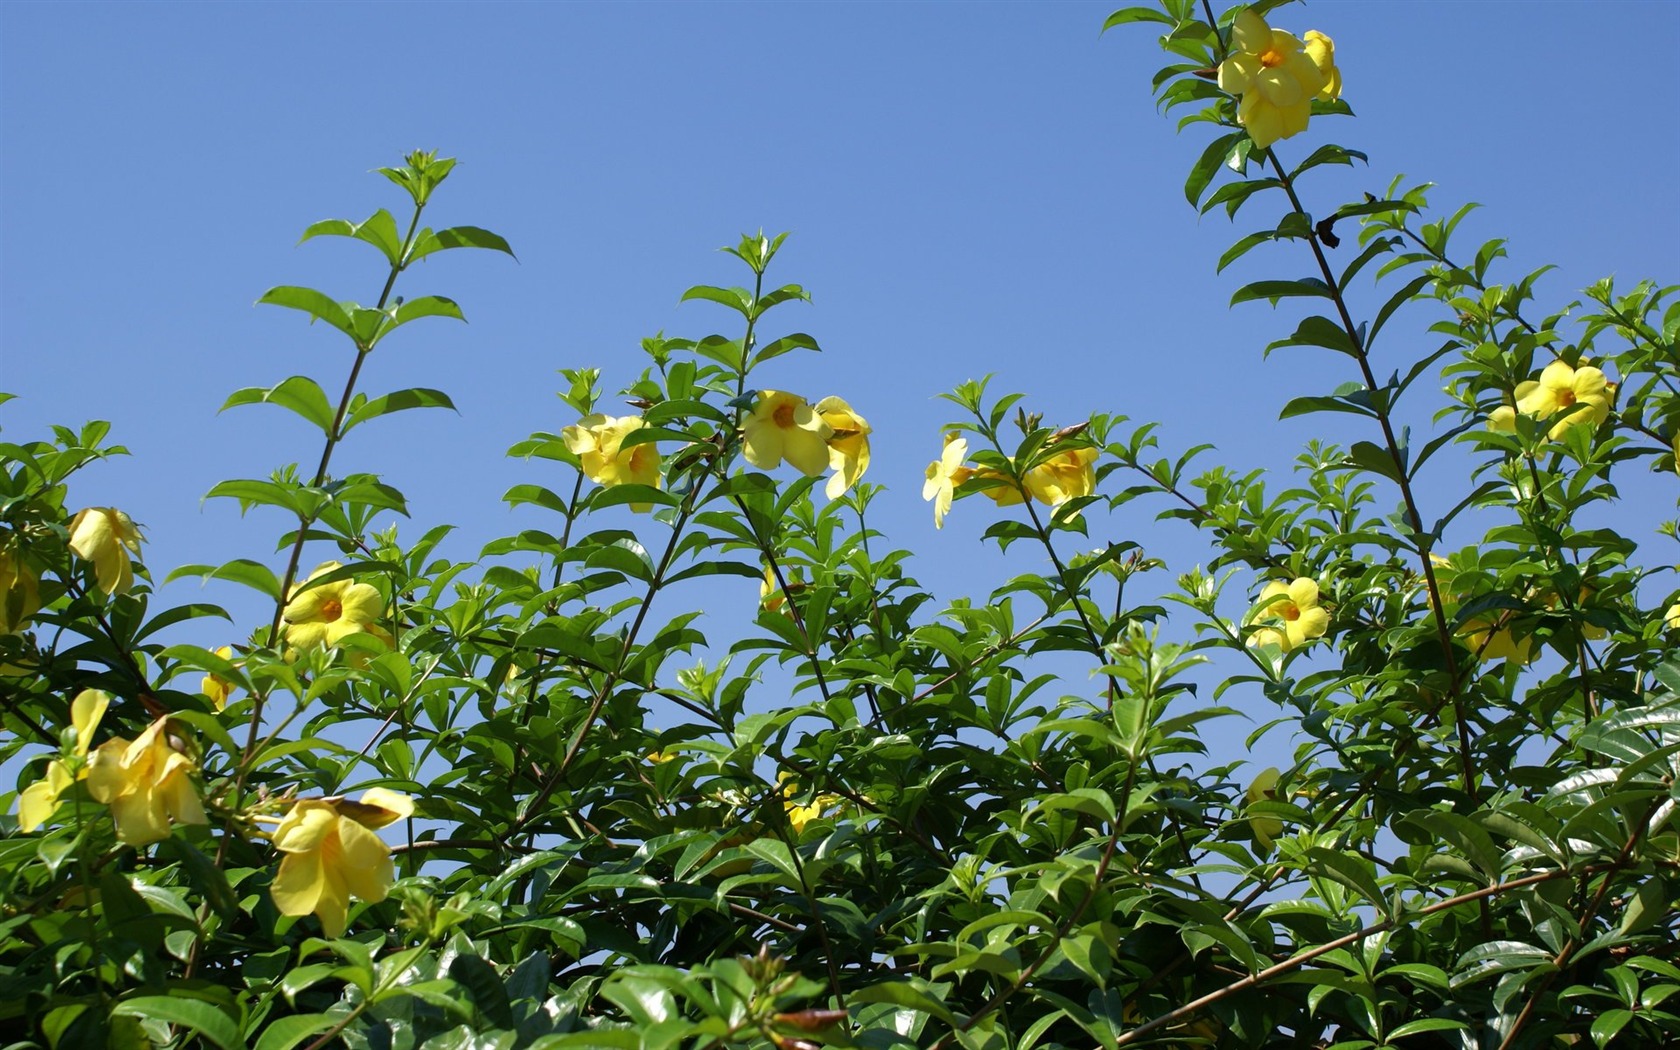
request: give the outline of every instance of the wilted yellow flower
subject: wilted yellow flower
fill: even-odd
[[[1230,53],[1218,70],[1219,88],[1240,98],[1237,118],[1258,148],[1266,148],[1279,139],[1290,137],[1307,128],[1313,97],[1336,98],[1340,90],[1340,76],[1334,65],[1332,41],[1321,34],[1309,35],[1312,42],[1310,49],[1290,33],[1270,28],[1261,16],[1245,8],[1233,22]]]
[[[601,414],[592,414],[581,419],[578,424],[563,429],[560,435],[570,451],[579,456],[583,473],[604,488],[629,483],[662,488],[661,458],[653,442],[637,444],[625,449],[622,444],[627,435],[645,425],[645,420],[639,416],[612,417]],[[641,512],[651,509],[651,503],[634,503],[632,509]]]
[[[1319,605],[1319,587],[1313,579],[1301,577],[1288,583],[1273,581],[1263,589],[1251,617],[1253,621],[1269,624],[1249,635],[1249,646],[1274,645],[1287,653],[1326,633],[1329,622],[1328,612]]]
[[[105,742],[90,755],[87,777],[89,795],[110,807],[119,840],[138,847],[169,837],[172,823],[206,824],[207,820],[191,779],[192,763],[170,744],[166,717],[154,722],[133,742],[118,738]]]
[[[1519,385],[1515,390],[1516,412],[1543,420],[1582,404],[1587,407],[1572,411],[1553,425],[1547,435],[1553,440],[1559,440],[1568,429],[1578,423],[1587,422],[1595,427],[1607,418],[1609,411],[1609,391],[1605,375],[1599,368],[1589,366],[1576,369],[1561,361],[1554,361],[1543,369],[1538,380],[1530,380]]]
[[[24,561],[19,551],[13,547],[0,546],[0,635],[19,631],[40,606],[37,576]]]
[[[859,481],[867,469],[870,461],[869,435],[873,430],[864,418],[856,414],[846,402],[839,397],[829,396],[818,402],[813,411],[832,429],[827,441],[829,466],[835,471],[826,484],[825,492],[829,499],[837,499]]]
[[[109,704],[109,695],[99,690],[87,689],[77,695],[71,704],[71,719],[74,730],[73,765],[61,759],[52,760],[43,779],[27,787],[18,797],[18,819],[21,832],[31,832],[42,826],[55,813],[61,793],[73,783],[88,776],[85,762],[92,736]]]
[[[791,593],[797,593],[804,589],[805,585],[796,568],[787,573],[787,591],[785,592],[778,586],[773,568],[767,565],[761,581],[760,598],[762,608],[772,612],[782,612],[791,618],[792,610],[788,606],[788,599]]]
[[[1061,450],[1028,471],[1024,479],[1024,484],[1033,497],[1054,508],[1070,499],[1091,495],[1095,489],[1095,473],[1094,464],[1100,453],[1097,449],[1088,447]]]
[[[71,520],[69,546],[74,553],[93,564],[98,585],[107,595],[125,594],[133,585],[131,555],[138,556],[142,535],[125,512],[111,508],[90,507],[82,510]]]
[[[934,501],[934,515],[937,528],[942,528],[944,518],[949,511],[954,497],[954,488],[972,474],[971,470],[963,465],[967,455],[968,445],[966,439],[947,433],[941,458],[930,464],[926,471],[923,493],[924,500]]]
[[[1275,801],[1278,797],[1276,786],[1280,776],[1279,770],[1274,767],[1269,767],[1259,773],[1246,791],[1247,804],[1251,805],[1259,801]],[[1255,839],[1262,849],[1269,851],[1275,839],[1283,833],[1285,827],[1283,821],[1275,817],[1261,815],[1248,817]]]
[[[213,673],[204,675],[201,681],[201,692],[212,700],[217,710],[223,710],[234,687],[231,682]],[[222,646],[214,650],[215,654],[225,660],[231,660],[234,652],[230,646]]]
[[[753,411],[743,420],[743,449],[745,457],[753,466],[767,470],[778,466],[784,459],[808,477],[816,477],[829,467],[830,457],[829,441],[835,430],[803,397],[782,391],[762,390]]]
[[[356,803],[344,798],[298,800],[271,834],[276,849],[284,854],[269,892],[281,914],[296,916],[316,913],[328,938],[340,937],[346,929],[349,899],[353,895],[374,904],[385,899],[394,874],[388,846],[372,831],[413,814],[413,799],[383,788],[371,788]]]
[[[309,587],[307,582],[296,587],[284,611],[286,641],[298,649],[334,647],[349,634],[368,633],[391,645],[394,639],[374,622],[384,614],[385,600],[376,587],[350,579],[340,580]],[[327,562],[316,568],[308,580],[312,580],[340,567],[337,562]]]

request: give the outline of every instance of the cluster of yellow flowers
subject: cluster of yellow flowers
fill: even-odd
[[[168,838],[173,823],[205,824],[206,817],[191,778],[192,764],[168,736],[168,717],[157,719],[134,742],[115,737],[90,752],[91,739],[109,704],[109,695],[97,690],[83,690],[72,703],[73,743],[70,754],[50,762],[46,776],[19,794],[19,829],[33,832],[52,818],[63,792],[77,781],[86,781],[89,795],[97,802],[109,806],[119,841],[138,847]]]
[[[1341,75],[1334,63],[1334,41],[1316,30],[1307,31],[1305,42],[1282,30],[1272,29],[1261,15],[1245,8],[1233,22],[1229,55],[1218,67],[1219,88],[1239,97],[1238,122],[1247,130],[1256,148],[1263,148],[1306,129],[1311,113],[1313,98],[1332,100],[1340,97]]]
[[[859,481],[869,466],[871,426],[840,397],[826,397],[813,406],[798,395],[776,390],[760,390],[754,408],[742,421],[743,452],[748,462],[759,469],[772,469],[785,460],[810,478],[832,468],[835,472],[824,489],[830,500],[841,496]],[[614,417],[593,413],[560,432],[568,449],[579,458],[584,475],[606,488],[629,483],[662,488],[661,457],[653,441],[623,447],[626,436],[647,424],[641,416]],[[652,505],[632,502],[631,509],[645,513]]]
[[[1554,361],[1542,370],[1538,379],[1522,382],[1513,392],[1515,405],[1502,405],[1490,413],[1488,427],[1497,431],[1514,432],[1517,413],[1539,420],[1549,420],[1560,413],[1566,413],[1551,426],[1547,437],[1558,441],[1571,427],[1584,422],[1596,427],[1608,417],[1613,388],[1600,368],[1589,366],[1573,367],[1562,361]]]
[[[1318,584],[1310,578],[1300,577],[1289,582],[1273,581],[1266,585],[1249,617],[1249,622],[1263,625],[1249,633],[1246,644],[1251,647],[1274,646],[1287,654],[1326,634],[1329,624],[1329,613],[1319,603],[1320,594]]]
[[[1055,508],[1072,499],[1090,495],[1096,490],[1095,465],[1100,450],[1090,447],[1060,449],[1026,471],[1019,481],[994,468],[970,468],[965,463],[968,452],[967,439],[947,433],[941,458],[931,463],[925,471],[923,499],[933,501],[936,527],[941,527],[955,497],[955,488],[971,480],[988,483],[980,490],[1000,507],[1024,503],[1030,497]]]

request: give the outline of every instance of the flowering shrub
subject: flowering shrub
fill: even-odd
[[[163,640],[226,613],[205,604],[162,607],[141,534],[119,508],[68,509],[78,469],[118,453],[100,423],[4,448],[0,517],[0,754],[18,774],[0,847],[0,1026],[17,1046],[534,1048],[1277,1046],[1424,1047],[1661,1046],[1680,1038],[1675,788],[1680,741],[1680,595],[1648,520],[1606,527],[1591,515],[1629,474],[1675,485],[1680,411],[1673,384],[1680,306],[1669,287],[1594,285],[1577,315],[1535,304],[1532,275],[1492,284],[1500,241],[1466,253],[1417,187],[1306,212],[1312,169],[1364,158],[1330,143],[1297,161],[1278,144],[1348,112],[1329,37],[1270,27],[1270,4],[1224,12],[1168,0],[1114,13],[1108,25],[1157,24],[1172,61],[1154,80],[1165,107],[1198,106],[1187,196],[1202,211],[1273,212],[1222,261],[1268,246],[1313,277],[1245,284],[1232,301],[1310,304],[1270,347],[1307,347],[1348,380],[1279,405],[1282,416],[1334,415],[1358,436],[1308,448],[1297,484],[1157,452],[1152,429],[1109,414],[1048,426],[1018,394],[962,382],[923,492],[935,513],[982,516],[988,542],[1042,551],[1044,571],[1005,577],[940,610],[867,515],[878,500],[915,498],[871,478],[868,391],[818,397],[784,389],[775,359],[818,341],[770,330],[805,292],[774,269],[782,237],[747,236],[731,249],[747,287],[687,290],[729,322],[718,334],[647,338],[640,372],[565,371],[569,426],[516,444],[532,478],[506,495],[547,515],[546,526],[490,540],[470,563],[438,555],[444,529],[376,531],[375,519],[406,504],[379,476],[339,466],[348,431],[395,412],[453,405],[432,388],[366,396],[384,341],[413,320],[462,317],[450,298],[407,294],[412,263],[457,248],[512,254],[503,237],[475,226],[423,227],[454,161],[421,152],[386,170],[410,213],[314,223],[304,237],[347,236],[379,253],[372,306],[289,285],[261,296],[342,336],[347,381],[336,404],[310,376],[233,392],[227,405],[278,404],[320,430],[316,471],[223,481],[208,494],[282,516],[279,555],[175,569],[252,588],[272,612],[207,646]],[[1218,699],[1234,686],[1262,694],[1295,750],[1271,768],[1207,749],[1204,723],[1234,715]],[[1162,601],[1139,597],[1149,525],[1122,505],[1191,523],[1216,551],[1206,569],[1182,566]],[[759,592],[750,622],[701,633],[692,583],[712,576]],[[1391,317],[1416,305],[1431,349],[1390,347]],[[1213,697],[1197,696],[1188,674],[1206,660],[1230,669]],[[1363,317],[1347,290],[1373,274],[1382,303]],[[1401,404],[1437,421],[1415,438],[1396,416]]]

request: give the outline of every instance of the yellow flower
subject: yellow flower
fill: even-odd
[[[1070,499],[1091,495],[1095,489],[1095,475],[1094,464],[1099,454],[1098,449],[1086,447],[1060,451],[1028,471],[1023,481],[1033,497],[1054,508]]]
[[[1553,440],[1558,440],[1571,427],[1580,422],[1588,422],[1595,427],[1607,418],[1609,410],[1609,394],[1605,374],[1596,367],[1573,368],[1562,361],[1555,361],[1543,369],[1538,380],[1530,380],[1519,385],[1515,391],[1516,411],[1538,419],[1548,419],[1561,412],[1569,411],[1568,415],[1556,422],[1547,434]],[[1579,405],[1585,405],[1585,409],[1575,409]]]
[[[984,467],[966,471],[964,475],[956,479],[958,484],[974,479],[996,482],[978,490],[1000,507],[1012,506],[1024,503],[1027,497],[1025,492],[1019,483],[1002,471]]]
[[[132,586],[133,576],[130,555],[138,556],[142,536],[126,514],[113,508],[90,507],[82,510],[71,520],[69,546],[74,553],[93,564],[98,585],[107,595],[125,594]]]
[[[825,493],[829,499],[837,499],[858,482],[866,471],[870,461],[869,434],[873,432],[871,426],[839,397],[829,396],[818,402],[813,411],[832,429],[827,441],[829,466],[835,471],[826,484]]]
[[[581,419],[578,424],[562,429],[561,436],[569,450],[579,456],[583,473],[604,488],[631,483],[658,488],[662,487],[661,458],[655,445],[650,442],[623,448],[622,443],[627,435],[646,424],[641,416],[611,417],[600,414],[592,414]],[[644,513],[652,508],[649,503],[630,504],[633,510]]]
[[[1676,602],[1665,611],[1664,618],[1665,627],[1670,630],[1680,630],[1680,602]]]
[[[941,457],[929,465],[925,473],[923,499],[934,501],[934,515],[937,528],[942,528],[944,518],[951,508],[955,486],[967,479],[973,472],[963,465],[968,449],[967,440],[947,433]]]
[[[842,805],[844,801],[840,796],[830,793],[817,795],[809,805],[800,805],[791,798],[797,791],[797,786],[788,773],[784,771],[778,774],[778,783],[784,798],[784,808],[787,818],[795,833],[800,834],[811,820],[820,819],[827,812],[835,809]]]
[[[680,757],[675,753],[671,753],[660,750],[649,753],[646,757],[647,761],[657,764],[663,764],[674,760]]]
[[[829,441],[834,434],[834,428],[800,396],[780,391],[765,390],[759,392],[759,399],[753,410],[743,421],[743,448],[745,457],[753,466],[767,470],[778,466],[784,459],[808,477],[816,477],[829,467],[830,457]]]
[[[1319,587],[1313,579],[1301,577],[1287,583],[1273,580],[1262,591],[1250,619],[1271,623],[1249,635],[1249,646],[1274,645],[1287,653],[1326,633],[1329,621],[1328,612],[1319,605]]]
[[[350,579],[343,579],[311,587],[306,582],[296,587],[284,611],[287,643],[299,649],[334,647],[349,634],[366,633],[376,636],[387,645],[394,644],[391,636],[374,622],[383,614],[386,602],[376,587]],[[312,580],[340,567],[337,562],[327,562],[316,568],[308,579]]]
[[[1304,35],[1304,48],[1326,80],[1326,84],[1320,91],[1318,97],[1328,100],[1333,100],[1340,97],[1342,81],[1340,73],[1334,62],[1334,47],[1333,40],[1318,30],[1308,30]]]
[[[1249,806],[1262,800],[1273,801],[1278,799],[1277,783],[1281,774],[1277,768],[1269,767],[1259,773],[1246,791],[1246,799]],[[1263,850],[1269,851],[1274,840],[1284,832],[1283,820],[1269,816],[1250,816],[1249,821],[1255,840]]]
[[[20,830],[27,833],[40,828],[55,813],[61,793],[77,780],[85,779],[87,775],[85,762],[92,736],[109,704],[109,695],[99,690],[87,689],[78,694],[71,704],[71,719],[74,730],[73,763],[67,763],[62,758],[51,761],[44,777],[21,792],[18,799],[18,817]]]
[[[37,576],[23,560],[20,551],[12,547],[0,547],[0,634],[9,634],[20,630],[40,606]]]
[[[372,831],[413,814],[413,799],[383,788],[371,788],[356,803],[344,798],[298,800],[271,834],[276,849],[284,854],[269,892],[281,914],[296,916],[316,913],[328,938],[340,937],[346,929],[349,899],[352,895],[374,904],[385,899],[394,874],[388,846]]]
[[[1509,625],[1512,614],[1508,611],[1495,611],[1468,620],[1456,629],[1455,634],[1462,639],[1474,655],[1489,660],[1503,659],[1521,666],[1531,662],[1534,657],[1531,636],[1516,637]],[[1450,585],[1453,576],[1458,570],[1451,560],[1432,553],[1431,562],[1441,571],[1438,575],[1438,585],[1444,589]],[[1448,596],[1447,603],[1462,603],[1464,596]],[[1528,588],[1525,597],[1532,597],[1534,589]]]
[[[1271,29],[1261,16],[1246,8],[1233,22],[1230,54],[1218,69],[1218,85],[1224,91],[1239,96],[1238,121],[1247,130],[1256,148],[1263,148],[1306,129],[1314,97],[1336,98],[1340,90],[1340,76],[1333,63],[1333,49],[1329,38],[1317,33],[1309,49],[1289,32]]]
[[[1514,433],[1516,429],[1516,411],[1514,407],[1502,404],[1494,409],[1490,414],[1487,421],[1487,427],[1491,430],[1498,432]]]
[[[110,807],[119,840],[138,847],[169,837],[172,823],[206,824],[207,820],[191,780],[192,762],[172,746],[166,731],[168,717],[153,722],[133,743],[117,737],[104,743],[91,754],[87,776],[89,795]]]
[[[224,708],[234,687],[231,682],[213,673],[204,675],[201,681],[201,692],[212,700],[218,712]],[[231,660],[234,652],[230,646],[222,646],[214,650],[215,654],[225,660]]]

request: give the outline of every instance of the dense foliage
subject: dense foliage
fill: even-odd
[[[279,406],[320,429],[306,462],[212,489],[279,529],[279,555],[174,570],[255,588],[273,611],[220,649],[164,642],[227,615],[213,605],[159,603],[141,534],[121,509],[77,505],[77,470],[121,452],[99,422],[0,447],[0,756],[17,775],[0,844],[0,1032],[16,1047],[816,1047],[1653,1047],[1680,1038],[1676,757],[1680,752],[1680,608],[1668,563],[1677,528],[1618,506],[1617,480],[1677,482],[1680,303],[1671,287],[1596,284],[1581,303],[1536,303],[1533,273],[1499,280],[1503,246],[1454,241],[1467,208],[1431,213],[1424,186],[1394,185],[1337,208],[1310,200],[1313,170],[1365,159],[1338,144],[1291,152],[1287,139],[1349,113],[1330,37],[1271,27],[1272,2],[1225,12],[1171,0],[1108,19],[1158,28],[1172,62],[1154,78],[1160,102],[1198,146],[1184,191],[1193,206],[1257,224],[1217,265],[1264,247],[1291,277],[1247,283],[1231,300],[1306,306],[1252,349],[1303,348],[1345,381],[1279,405],[1283,417],[1321,413],[1352,440],[1310,445],[1291,480],[1157,449],[1151,426],[1112,416],[1047,422],[982,381],[960,385],[924,491],[936,514],[985,515],[995,547],[1036,546],[1048,565],[940,609],[867,514],[888,492],[869,481],[868,389],[781,391],[775,359],[818,342],[774,327],[806,292],[777,271],[779,237],[747,236],[734,248],[744,286],[689,288],[726,326],[718,335],[648,338],[639,374],[568,370],[560,396],[577,422],[515,445],[531,476],[505,498],[545,512],[548,526],[490,540],[470,563],[437,554],[448,525],[377,529],[405,500],[375,473],[334,469],[374,449],[349,439],[391,412],[451,406],[435,388],[365,393],[386,341],[411,321],[462,316],[450,298],[406,294],[414,262],[454,249],[512,250],[484,228],[423,225],[454,162],[423,152],[381,172],[401,189],[406,214],[317,222],[304,237],[353,237],[379,253],[372,306],[293,286],[262,295],[347,341],[341,394],[304,375],[232,393],[227,406]],[[1203,734],[1230,686],[1262,692],[1294,747],[1287,769],[1208,752]],[[1217,554],[1158,601],[1131,582],[1171,576],[1139,543],[1139,507],[1194,524]],[[708,576],[761,590],[753,622],[695,624]],[[1230,671],[1213,697],[1191,689],[1190,669],[1207,660]]]

